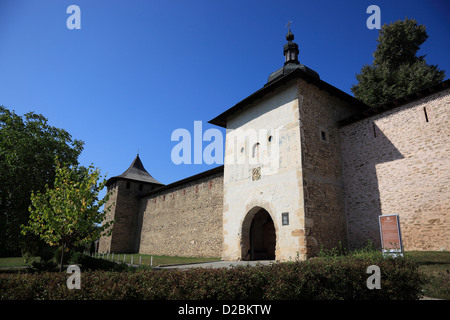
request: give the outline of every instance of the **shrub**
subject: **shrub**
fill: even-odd
[[[31,267],[29,270],[30,272],[34,272],[53,271],[57,271],[57,263],[52,260],[45,261],[43,260],[38,260],[40,261],[36,261],[32,262]]]
[[[175,270],[137,270],[133,272],[99,271],[86,271],[93,258],[82,256],[81,290],[69,290],[66,286],[67,274],[63,273],[20,274],[8,275],[0,274],[0,299],[82,299],[185,300],[225,300],[298,299],[319,300],[342,299],[348,300],[361,299],[418,299],[421,295],[421,290],[424,283],[424,277],[414,262],[406,259],[361,259],[353,257],[330,259],[315,258],[304,262],[279,263],[268,266],[221,268],[223,269],[193,269],[185,271]],[[381,289],[368,289],[366,283],[369,276],[366,272],[368,265],[378,265],[381,270]]]
[[[33,261],[28,271],[32,272],[55,271],[57,270],[57,265],[55,261],[53,260],[55,252],[55,249],[49,246],[43,245],[42,245],[37,248],[35,252],[38,256],[40,258],[36,261]],[[29,257],[26,258],[29,260]]]
[[[325,249],[322,245],[318,254],[319,258],[320,257],[334,258],[340,256],[344,256],[348,254],[347,249],[343,247],[343,246],[340,240],[338,243],[338,246],[330,249]]]

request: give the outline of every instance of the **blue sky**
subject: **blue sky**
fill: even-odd
[[[450,1],[379,1],[349,0],[345,1],[219,0],[210,1],[94,0],[0,0],[0,104],[14,110],[19,115],[32,111],[47,116],[51,125],[67,130],[72,136],[85,142],[85,148],[79,160],[84,165],[93,164],[109,177],[120,174],[127,169],[138,151],[146,169],[160,182],[167,184],[217,166],[213,165],[174,165],[171,160],[171,150],[178,142],[171,142],[171,133],[179,127],[192,131],[196,120],[203,121],[203,131],[214,127],[207,122],[263,86],[270,73],[282,66],[287,21],[293,21],[291,28],[300,49],[299,61],[317,71],[323,80],[351,95],[350,86],[356,83],[355,76],[364,64],[371,64],[379,31],[366,28],[367,6],[374,4],[381,8],[381,24],[412,17],[426,26],[429,37],[418,54],[426,54],[428,64],[436,64],[450,75]],[[69,30],[66,25],[68,5],[77,4],[81,10],[81,30]]]

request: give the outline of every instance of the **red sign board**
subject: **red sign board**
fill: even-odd
[[[403,251],[400,228],[399,217],[397,213],[392,215],[385,215],[379,216],[380,229],[382,246],[383,250],[392,251],[398,251],[402,252]]]

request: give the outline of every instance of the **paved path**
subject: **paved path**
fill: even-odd
[[[209,262],[197,263],[178,265],[168,265],[156,267],[156,269],[179,269],[204,268],[220,268],[236,266],[248,266],[246,265],[254,266],[259,264],[264,265],[268,265],[276,261],[270,260],[262,260],[260,261],[215,261]]]

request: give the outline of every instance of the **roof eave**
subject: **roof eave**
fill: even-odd
[[[222,173],[223,173],[224,169],[224,165],[220,165],[220,166],[214,168],[180,180],[174,182],[167,185],[164,185],[159,188],[158,188],[140,196],[141,197],[145,197],[164,191],[189,183],[215,174]]]
[[[450,78],[437,84],[423,89],[416,92],[396,99],[387,103],[370,108],[360,113],[355,114],[338,122],[341,127],[355,122],[369,117],[383,112],[387,110],[395,109],[405,104],[419,100],[428,96],[446,89],[450,87]]]
[[[261,98],[265,95],[273,91],[293,79],[300,78],[319,87],[319,89],[325,90],[331,94],[336,96],[341,99],[347,101],[353,105],[361,108],[362,109],[367,109],[370,107],[359,100],[322,80],[312,76],[300,69],[295,69],[295,70],[274,80],[238,103],[221,114],[208,122],[215,125],[226,128],[227,120],[229,117],[246,106]]]
[[[118,176],[114,176],[114,177],[109,178],[106,183],[106,187],[107,186],[116,181],[120,180],[136,182],[150,184],[159,185],[164,186],[164,184],[154,179],[154,181],[148,181],[136,179],[134,179],[127,177]]]

